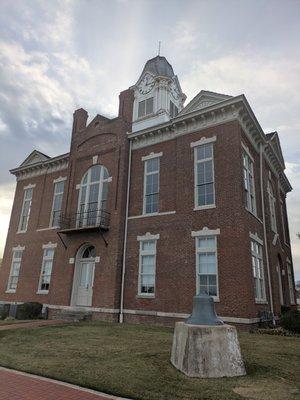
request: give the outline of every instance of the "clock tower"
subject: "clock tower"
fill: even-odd
[[[134,98],[133,117],[132,132],[136,132],[171,120],[182,110],[186,96],[182,91],[177,77],[174,73],[172,67],[165,57],[157,56],[147,61],[140,77],[135,85],[130,88],[134,90]]]

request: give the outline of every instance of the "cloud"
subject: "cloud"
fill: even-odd
[[[9,183],[11,184],[0,185],[0,205],[1,203],[0,212],[0,224],[1,228],[0,233],[0,258],[2,257],[8,229],[10,217],[14,196],[15,187],[15,183]]]

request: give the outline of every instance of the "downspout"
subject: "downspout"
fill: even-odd
[[[275,321],[274,312],[273,301],[272,288],[270,272],[270,268],[268,251],[267,234],[266,230],[265,213],[264,195],[263,176],[263,146],[264,145],[260,144],[260,186],[261,194],[262,214],[263,226],[264,234],[265,252],[267,269],[268,277],[269,295],[270,301],[270,310],[272,314],[272,322],[275,327]]]
[[[132,142],[133,141],[129,140],[129,149],[128,170],[127,188],[126,201],[125,221],[124,238],[123,255],[122,268],[121,289],[120,301],[119,322],[119,323],[123,323],[123,319],[124,299],[124,288],[125,282],[126,262],[126,258],[127,240],[128,222],[129,200],[130,181],[131,173],[131,150]]]

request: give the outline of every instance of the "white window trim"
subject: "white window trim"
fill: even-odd
[[[68,180],[67,179],[67,177],[61,177],[61,176],[58,178],[53,180],[53,184],[58,183],[64,181]]]
[[[21,229],[22,219],[24,209],[25,201],[25,192],[26,190],[35,188],[36,184],[30,184],[24,187],[23,188],[24,192],[23,195],[23,199],[20,217],[19,216],[19,221],[17,233],[23,233],[27,232],[28,225],[31,212],[32,203],[33,195],[33,190],[32,192],[32,196],[30,200],[30,205],[26,222],[26,226],[25,229]],[[26,201],[28,201],[27,199]]]
[[[56,195],[60,195],[64,196],[65,186],[64,184],[63,192],[55,193],[55,187],[56,183],[59,183],[64,181],[67,179],[66,177],[64,178],[61,177],[53,181],[54,186],[53,188],[53,192],[52,207],[51,211],[49,224],[49,228],[56,229],[60,227],[57,225],[52,225],[54,209],[54,204]],[[60,213],[62,209],[63,208],[61,208]],[[62,207],[62,204],[61,205]]]
[[[201,210],[209,209],[212,208],[216,208],[216,201],[215,182],[214,159],[214,146],[212,146],[212,157],[204,160],[198,161],[197,156],[197,148],[202,146],[203,145],[211,143],[215,141],[211,140],[209,142],[205,142],[200,140],[201,141],[195,142],[193,143],[197,143],[200,142],[202,143],[194,146],[191,145],[192,148],[194,148],[194,211]],[[212,169],[213,181],[213,185],[214,203],[200,206],[198,204],[198,199],[197,170],[197,164],[202,162],[209,161],[207,160],[212,160]]]
[[[252,255],[256,258],[258,258],[256,253],[253,252],[251,246],[251,240],[255,241],[262,247],[261,252],[262,273],[263,278],[264,292],[264,298],[259,298],[255,297],[255,303],[258,304],[268,304],[267,298],[266,295],[266,289],[265,272],[263,254],[263,241],[258,237],[257,233],[253,234],[250,231],[249,235],[250,237],[250,241],[251,261],[251,271],[253,280],[254,282],[255,276],[254,278],[253,274]]]
[[[156,96],[153,95],[152,90],[151,90],[148,95],[141,97],[137,98],[136,113],[136,121],[142,120],[149,117],[154,115],[155,114],[156,106]],[[147,104],[147,100],[151,99],[152,97],[153,99],[153,109],[151,113],[147,114],[146,112]],[[139,116],[139,104],[144,101],[145,101],[145,114],[141,116]]]
[[[213,136],[208,138],[204,137],[203,137],[199,140],[195,142],[191,142],[190,145],[191,148],[197,147],[205,144],[212,143],[216,141],[216,136]]]
[[[252,162],[252,166],[253,170],[252,172],[253,182],[253,194],[254,206],[254,210],[249,209],[246,203],[245,208],[245,209],[254,216],[258,219],[257,213],[256,194],[255,185],[255,181],[254,166],[255,162],[254,159],[251,154],[248,147],[242,143],[241,144],[243,149]],[[245,192],[244,175],[244,164],[243,167],[243,189]],[[250,185],[248,181],[249,189],[247,192],[247,197],[249,193],[249,197],[250,195]],[[249,170],[247,168],[247,180],[249,175]],[[248,199],[247,202],[248,204]]]
[[[284,203],[282,199],[280,199],[280,208],[281,220],[283,235],[283,239],[285,244],[287,243],[286,236],[286,228],[285,224],[284,207]]]
[[[144,214],[133,216],[128,217],[128,220],[135,219],[151,217],[160,216],[176,214],[176,211],[169,211],[165,212],[160,212],[154,213]]]
[[[291,262],[288,257],[286,262],[287,266],[287,276],[288,280],[289,292],[290,303],[291,305],[295,305],[296,304],[295,293],[294,282],[293,284],[292,266]]]
[[[160,236],[159,234],[153,235],[148,232],[143,236],[137,236],[137,240],[139,243],[139,260],[138,281],[138,292],[137,297],[140,298],[155,298],[156,294],[156,271],[157,249],[157,240],[159,240]],[[141,276],[142,260],[142,256],[147,255],[149,254],[154,256],[154,293],[142,293],[141,290]],[[155,245],[155,249],[156,250],[147,252],[148,251],[142,251],[142,244],[146,241],[154,241]]]
[[[157,213],[147,213],[146,210],[146,183],[147,177],[148,175],[152,175],[156,173],[158,173],[158,200],[160,197],[160,156],[158,157],[151,157],[150,159],[146,159],[144,162],[144,173],[143,192],[143,215],[153,215],[159,213],[159,211],[156,212]],[[156,172],[147,173],[147,169],[146,165],[147,161],[151,159],[156,159],[154,158],[158,158],[159,162],[158,171]],[[159,199],[158,201],[158,210],[159,210]]]
[[[151,159],[161,157],[163,156],[163,152],[156,153],[152,152],[150,154],[142,157],[141,159],[142,161],[146,161]]]
[[[269,204],[270,217],[271,223],[271,228],[272,230],[275,234],[278,233],[276,215],[276,199],[271,180],[269,178],[267,188]]]
[[[51,260],[52,262],[51,266],[51,270],[49,286],[50,286],[52,275],[53,263],[55,254],[55,250],[54,249],[58,246],[56,245],[58,244],[49,242],[49,243],[42,246],[43,252],[42,264],[41,267],[39,280],[38,287],[36,294],[47,294],[49,293],[49,289],[41,289],[42,280],[43,272],[44,262],[47,261]],[[54,250],[53,255],[52,257],[46,256],[44,254],[44,250],[46,249],[52,249]]]
[[[10,285],[11,277],[13,269],[13,265],[16,260],[19,260],[20,264],[20,266],[18,276],[17,286],[18,286],[20,273],[21,265],[23,254],[23,252],[25,248],[25,246],[21,246],[19,245],[17,246],[12,248],[12,255],[11,266],[7,284],[7,287],[5,293],[16,293],[17,288],[15,289],[10,289]],[[18,251],[22,252],[21,257],[16,259],[15,260],[14,254],[17,250]]]
[[[220,301],[219,294],[219,288],[218,267],[218,242],[217,237],[220,233],[220,229],[213,230],[209,230],[209,229],[205,227],[200,231],[192,231],[192,235],[195,239],[195,253],[196,263],[195,261],[196,269],[196,293],[200,292],[199,273],[198,274],[199,268],[199,261],[198,254],[202,251],[198,251],[198,238],[201,237],[207,237],[212,236],[215,238],[215,242],[216,246],[215,245],[216,263],[216,277],[217,295],[215,296],[210,296],[213,298],[214,302],[218,302]],[[208,248],[210,249],[203,249],[206,250],[212,250],[212,248]]]

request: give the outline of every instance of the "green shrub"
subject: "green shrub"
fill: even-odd
[[[10,305],[8,304],[0,304],[0,320],[2,320],[6,318],[9,314],[9,309]]]
[[[40,317],[41,315],[43,305],[41,303],[35,302],[29,302],[18,305],[17,314],[17,319],[25,320],[28,319],[36,319]]]
[[[300,312],[297,310],[290,310],[292,311],[288,311],[282,315],[281,319],[281,323],[282,327],[292,332],[299,333],[300,333]]]

